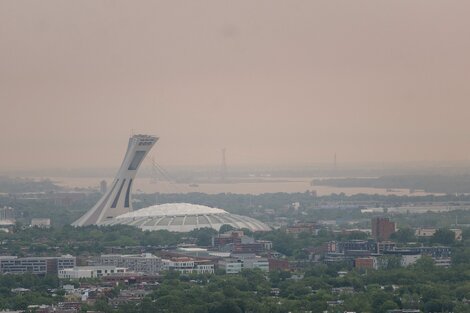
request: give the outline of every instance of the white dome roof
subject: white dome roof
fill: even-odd
[[[221,209],[208,207],[208,206],[185,203],[168,203],[166,204],[156,205],[145,208],[135,211],[120,215],[116,217],[117,219],[133,217],[154,217],[171,215],[172,216],[177,216],[192,215],[196,214],[200,215],[209,214],[225,214],[229,213]]]
[[[246,228],[252,231],[269,231],[270,227],[263,223],[255,219],[249,217],[231,214],[221,209],[200,205],[184,203],[169,203],[167,204],[156,205],[120,215],[114,218],[101,222],[100,225],[115,225],[119,224],[132,225],[140,228],[144,230],[167,230],[177,232],[188,232],[195,229],[209,227],[218,231],[222,225],[227,224],[237,229]]]

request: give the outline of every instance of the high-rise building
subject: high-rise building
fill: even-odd
[[[395,223],[390,221],[388,218],[377,217],[373,218],[372,218],[371,222],[372,226],[372,237],[378,241],[385,241],[390,239],[391,234],[392,234],[396,231],[395,224]]]
[[[114,180],[107,191],[103,195],[101,199],[97,202],[95,206],[72,224],[74,226],[83,226],[97,224],[106,220],[111,219],[119,215],[132,211],[132,184],[140,164],[158,139],[157,137],[145,135],[134,135],[129,140],[127,151],[121,166]]]

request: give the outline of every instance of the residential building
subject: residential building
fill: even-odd
[[[336,252],[343,253],[347,251],[372,251],[374,248],[375,243],[373,241],[361,240],[347,240],[349,241],[344,241],[336,243],[336,251],[333,252]]]
[[[54,274],[58,274],[58,271],[67,268],[73,268],[76,263],[76,258],[70,255],[66,255],[59,257],[29,257],[19,258],[15,256],[0,256],[0,274],[17,274],[30,273],[38,275]]]
[[[265,240],[255,240],[254,238],[244,235],[243,231],[230,231],[213,237],[212,238],[212,246],[217,249],[221,251],[228,251],[238,253],[260,253],[266,251],[272,250],[272,242]]]
[[[212,246],[218,248],[226,245],[229,244],[241,243],[241,239],[244,235],[244,231],[229,231],[224,233],[217,236],[213,236],[212,239]]]
[[[185,274],[194,273],[200,274],[205,273],[214,273],[214,264],[207,260],[196,260],[192,258],[186,257],[175,257],[170,259],[162,259],[162,270],[170,271],[175,270],[173,271],[178,271]]]
[[[255,257],[257,258],[251,258],[245,259],[243,260],[244,268],[247,269],[260,269],[261,271],[268,272],[269,270],[269,263],[268,259],[260,257]]]
[[[230,251],[234,253],[260,253],[265,251],[265,246],[264,244],[255,242],[256,243],[240,243],[227,245],[230,247]]]
[[[269,271],[270,266],[269,259],[261,257],[254,254],[232,254],[231,258],[227,258],[220,260],[218,264],[220,269],[225,269],[226,273],[238,273],[244,269],[259,269],[265,272]]]
[[[416,263],[416,261],[422,257],[422,255],[419,251],[408,249],[404,249],[402,250],[398,250],[384,251],[384,255],[392,255],[399,256],[400,258],[400,265],[404,267],[406,267]]]
[[[423,255],[429,256],[433,258],[450,258],[451,256],[452,248],[448,246],[433,246],[431,247],[424,247],[410,248],[410,250],[414,251],[418,251]]]
[[[435,228],[417,228],[415,231],[415,236],[420,237],[430,237],[434,235],[434,233],[438,230]]]
[[[374,239],[380,242],[381,241],[386,241],[390,239],[391,234],[392,234],[396,231],[396,227],[395,223],[390,221],[388,218],[376,217],[374,218],[373,218],[371,222],[372,226],[372,235]]]
[[[420,237],[431,237],[435,234],[438,229],[436,228],[417,228],[415,231],[415,236]],[[455,236],[455,240],[460,241],[462,240],[462,229],[458,229],[454,228],[455,229],[449,229],[454,232]]]
[[[381,242],[377,242],[376,246],[376,250],[372,252],[378,253],[382,253],[384,251],[394,250],[396,247],[396,243],[391,241],[383,241]]]
[[[63,255],[60,257],[56,258],[57,260],[57,269],[60,270],[68,268],[72,268],[76,266],[76,257],[73,256],[69,254],[67,255]]]
[[[113,266],[84,266],[82,267],[67,268],[59,271],[58,276],[61,279],[70,279],[91,278],[99,278],[107,276],[124,275],[129,272],[124,268]]]
[[[153,275],[157,273],[161,270],[162,264],[161,258],[149,253],[145,253],[141,254],[126,255],[110,254],[105,254],[100,256],[98,260],[98,264],[108,266],[125,267],[132,271],[144,273],[149,275]]]
[[[225,258],[227,259],[220,260],[218,264],[219,268],[226,271],[224,272],[227,274],[235,274],[240,273],[243,269],[243,261],[235,258]]]

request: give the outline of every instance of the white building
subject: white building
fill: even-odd
[[[219,264],[219,268],[225,270],[226,275],[227,274],[235,274],[240,273],[243,269],[243,261],[238,259],[230,258],[225,258],[227,259],[220,260],[218,264]]]
[[[214,264],[209,263],[206,261],[195,261],[194,259],[187,257],[176,257],[178,258],[166,259],[162,259],[162,270],[171,271],[171,270],[178,271],[185,274],[194,273],[200,274],[204,273],[208,273],[210,274],[214,273]]]
[[[441,267],[450,267],[452,263],[451,258],[433,258],[435,265]]]
[[[187,255],[193,257],[205,257],[209,256],[209,254],[208,249],[204,248],[196,247],[178,247],[176,252],[185,255]]]
[[[51,219],[49,218],[33,218],[31,221],[31,227],[46,228],[50,228],[51,226]]]
[[[422,257],[422,255],[420,254],[412,254],[406,255],[408,254],[403,254],[401,257],[401,266],[406,267],[416,263],[416,261]]]
[[[415,236],[420,237],[430,237],[434,235],[437,230],[436,228],[417,228],[415,231]]]
[[[435,234],[438,229],[434,228],[417,228],[415,231],[415,236],[420,237],[431,237]],[[455,236],[455,240],[460,241],[462,240],[462,231],[461,229],[457,229],[453,228],[455,229],[448,229],[454,232]]]
[[[224,259],[219,262],[219,268],[224,269],[227,274],[239,273],[244,269],[259,269],[265,272],[269,272],[269,262],[267,258],[260,257],[253,254],[241,254],[239,255],[232,255],[232,257]]]
[[[58,277],[61,279],[69,279],[92,278],[99,278],[105,276],[116,276],[123,275],[128,273],[126,268],[122,268],[113,266],[85,266],[83,267],[77,267],[59,270]]]
[[[214,272],[214,264],[204,263],[199,263],[201,264],[196,264],[194,271],[195,272],[199,274],[213,274]]]
[[[267,259],[265,258],[258,257],[254,259],[246,259],[242,262],[244,262],[244,268],[247,269],[259,269],[265,272],[268,272],[269,270],[269,263]]]
[[[109,254],[101,255],[98,260],[99,265],[106,266],[112,266],[128,268],[129,270],[150,275],[154,275],[160,271],[162,267],[162,262],[161,258],[149,253],[142,253],[144,254],[129,255],[125,255]]]

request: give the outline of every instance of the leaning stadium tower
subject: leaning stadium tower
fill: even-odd
[[[82,226],[98,224],[122,214],[127,213],[132,211],[132,184],[141,163],[158,139],[157,137],[146,135],[133,135],[129,140],[127,151],[121,166],[115,178],[110,186],[93,208],[86,213],[72,224],[74,226]]]

